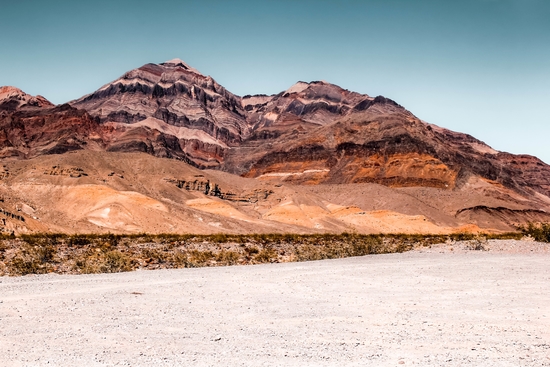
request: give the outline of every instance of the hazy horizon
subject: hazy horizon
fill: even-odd
[[[231,92],[239,95],[280,93],[298,81],[325,80],[347,89],[374,96],[383,95],[398,102],[424,121],[472,135],[498,150],[535,155],[550,164],[550,152],[545,139],[550,132],[550,118],[546,111],[550,93],[550,2],[542,0],[466,0],[461,2],[429,0],[409,1],[400,0],[378,1],[245,1],[200,3],[189,1],[124,1],[110,2],[101,0],[96,2],[32,1],[4,4],[0,19],[4,26],[0,47],[0,85],[13,85],[32,95],[40,94],[55,103],[64,103],[90,93],[128,71],[150,62],[159,63],[174,58],[180,58],[206,75],[210,75]]]

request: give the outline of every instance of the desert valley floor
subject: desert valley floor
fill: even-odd
[[[436,246],[404,253],[311,262],[154,271],[75,276],[51,275],[0,278],[0,365],[13,366],[150,366],[215,366],[306,366],[550,366],[550,245],[541,243],[508,240],[490,241],[486,251],[469,251],[459,244]]]

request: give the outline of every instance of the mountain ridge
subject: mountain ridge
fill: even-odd
[[[236,95],[178,58],[159,64],[146,64],[127,73],[89,94],[65,104],[55,106],[42,97],[32,97],[13,87],[2,87],[0,95],[0,157],[38,162],[42,156],[88,150],[92,155],[145,153],[160,158],[170,158],[209,172],[207,181],[200,184],[176,177],[168,178],[178,185],[193,187],[210,187],[222,175],[232,191],[222,191],[212,199],[210,191],[187,199],[184,206],[171,206],[167,211],[181,214],[204,210],[215,216],[230,212],[241,223],[255,219],[261,228],[272,228],[271,219],[287,224],[299,231],[301,221],[310,229],[372,231],[361,218],[366,209],[377,211],[387,220],[396,212],[405,215],[421,214],[433,225],[506,230],[532,219],[544,219],[546,212],[550,213],[550,167],[536,157],[497,151],[471,135],[455,132],[423,121],[395,101],[385,97],[357,93],[324,81],[298,82],[281,92],[273,95]],[[292,191],[291,200],[282,195],[254,209],[241,207],[227,197],[243,197],[233,182],[259,182],[273,192],[282,187]],[[417,201],[418,211],[402,205],[371,205],[367,200],[392,201],[410,191]],[[330,191],[348,190],[362,205],[348,212],[333,208],[352,204],[345,196]],[[377,184],[391,189],[383,191],[384,198],[370,197],[362,198],[359,189],[372,193]],[[430,208],[434,201],[445,207],[439,198],[449,195],[459,201],[446,209]],[[150,190],[143,181],[138,192],[148,197]],[[157,193],[154,200],[174,200],[174,193],[167,197]],[[135,227],[147,228],[143,217]],[[335,198],[325,203],[319,197]],[[90,220],[103,223],[93,214]],[[469,195],[476,200],[466,200]]]

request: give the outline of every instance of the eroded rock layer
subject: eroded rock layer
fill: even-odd
[[[266,180],[290,182],[300,184],[373,182],[391,186],[423,186],[453,189],[472,175],[497,182],[507,187],[529,194],[540,193],[546,196],[550,195],[550,167],[534,157],[513,155],[496,151],[482,142],[468,135],[454,132],[423,122],[394,102],[382,97],[367,98],[341,115],[335,116],[333,121],[314,128],[290,131],[273,125],[271,130],[278,129],[284,132],[267,135],[259,142],[257,138],[246,139],[239,149],[233,149],[227,153],[223,168],[231,172]],[[300,119],[301,115],[295,115],[294,120]]]
[[[176,59],[160,64],[148,64],[127,73],[120,78],[104,86],[95,92],[69,103],[76,108],[86,110],[103,124],[109,126],[114,130],[122,130],[124,138],[111,142],[108,150],[117,151],[139,150],[149,152],[144,137],[150,135],[149,130],[155,131],[165,140],[169,151],[183,152],[189,162],[199,167],[214,167],[219,165],[223,159],[224,151],[230,147],[239,145],[242,139],[248,135],[249,130],[245,120],[245,112],[241,106],[240,98],[229,92],[210,77],[203,75],[180,60]]]

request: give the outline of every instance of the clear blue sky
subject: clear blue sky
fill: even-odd
[[[63,103],[91,92],[129,70],[150,62],[158,63],[177,57],[212,77],[235,94],[278,93],[298,81],[325,80],[354,91],[393,98],[423,120],[473,135],[499,150],[535,155],[550,163],[550,22],[550,0],[359,0],[199,1],[167,0],[145,1],[72,1],[0,0],[0,85],[13,85],[31,94],[41,94],[55,103]]]

